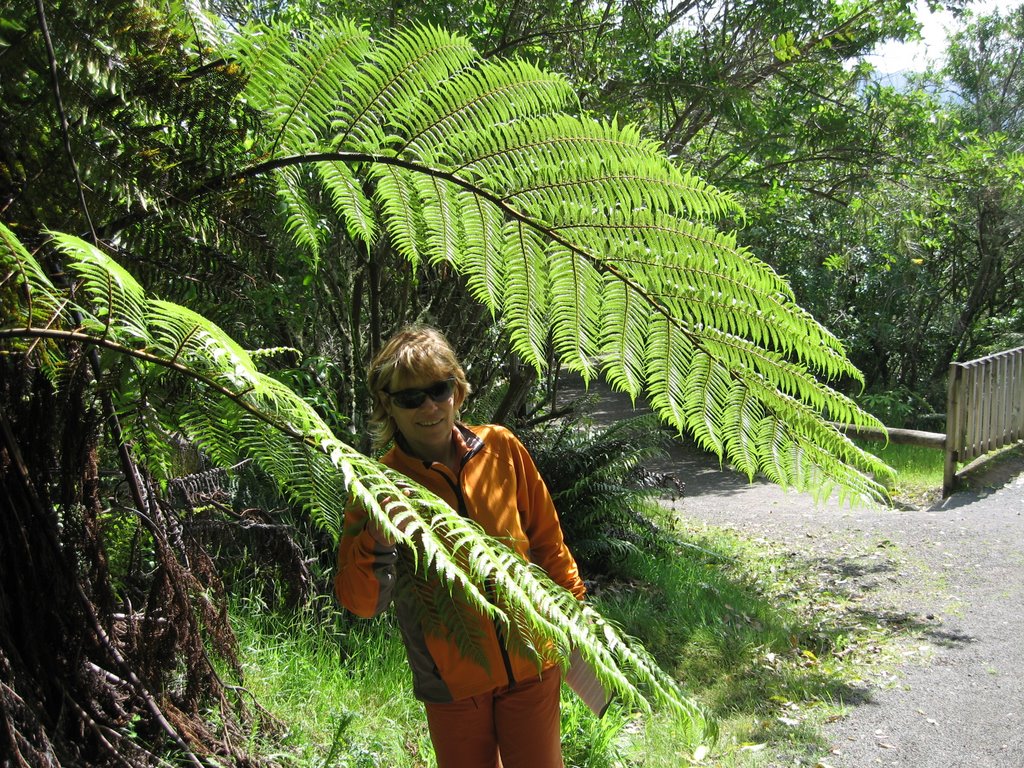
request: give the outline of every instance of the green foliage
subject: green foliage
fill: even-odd
[[[562,718],[561,726],[563,759],[566,766],[584,768],[617,768],[623,764],[619,744],[624,729],[629,726],[629,721],[622,709],[613,703],[601,718],[597,718],[577,696],[563,695],[561,704]],[[689,732],[679,740],[684,743],[701,740]]]
[[[893,390],[881,392],[866,392],[857,399],[865,408],[876,416],[882,423],[894,428],[925,428],[914,422],[919,415],[928,412],[928,403],[905,387],[900,387]]]
[[[281,496],[324,529],[336,531],[339,503],[353,489],[380,515],[397,486],[335,436],[360,427],[362,362],[393,325],[414,318],[433,320],[462,340],[478,382],[500,382],[505,346],[478,321],[487,313],[510,331],[514,350],[539,369],[557,356],[589,380],[601,374],[632,395],[646,390],[665,421],[750,474],[763,473],[784,484],[867,497],[882,495],[888,468],[826,424],[874,422],[842,393],[861,382],[854,368],[914,390],[956,350],[985,349],[1021,334],[1020,250],[1008,235],[1020,229],[1019,100],[992,97],[1019,91],[1018,17],[978,25],[951,58],[965,108],[953,110],[863,84],[863,68],[845,69],[841,60],[911,30],[907,1],[775,4],[729,0],[680,18],[680,6],[591,6],[541,1],[509,4],[359,3],[373,25],[334,19],[319,2],[96,2],[19,3],[0,11],[0,198],[7,228],[0,230],[0,329],[8,371],[40,365],[56,387],[86,373],[79,346],[100,350],[98,394],[109,393],[134,457],[159,481],[176,473],[173,443],[183,430],[223,465],[247,456],[255,476],[278,478]],[[464,590],[491,569],[514,571],[504,583],[518,598],[544,600],[543,585],[519,592],[517,564],[438,518],[438,541],[424,533],[438,511],[409,488],[424,536],[421,561],[449,578],[463,578],[445,546],[466,543],[480,559]],[[68,460],[57,473],[38,466],[39,483],[81,489],[88,470]],[[120,563],[134,525],[117,514],[104,518]],[[274,356],[270,375],[249,347],[300,349],[299,359]],[[595,469],[580,498],[620,470],[592,456]],[[62,235],[54,249],[46,231],[87,232],[98,250]],[[850,344],[848,353],[813,318],[822,318]],[[790,277],[795,293],[743,243]],[[65,457],[55,437],[34,453]],[[498,605],[510,622],[539,621]],[[625,651],[604,671],[610,676],[631,659]],[[626,119],[592,120],[594,106]],[[81,412],[67,424],[95,428]],[[501,60],[494,54],[515,49],[524,58]],[[439,30],[457,23],[468,37]],[[690,157],[700,177],[677,163]]]
[[[184,403],[177,406],[179,427],[190,440],[223,467],[247,459],[279,484],[284,497],[337,540],[347,499],[355,498],[374,520],[408,548],[418,572],[433,574],[471,607],[500,623],[511,643],[539,649],[545,660],[564,664],[575,647],[593,664],[600,679],[631,705],[649,709],[648,697],[713,735],[713,726],[641,647],[499,541],[493,540],[431,493],[363,455],[336,437],[306,400],[256,368],[252,356],[213,323],[185,307],[149,297],[130,274],[99,249],[69,235],[53,234],[53,244],[78,282],[74,294],[54,286],[9,229],[0,225],[0,269],[8,276],[10,302],[0,340],[22,349],[39,342],[86,343],[135,362],[139,380],[173,370],[195,383]],[[429,606],[440,612],[442,621],[457,620],[455,603],[447,601]],[[52,307],[53,314],[37,325],[34,316],[36,306]],[[469,654],[471,638],[459,637]]]
[[[586,576],[615,575],[629,553],[660,551],[666,534],[657,527],[660,507],[657,497],[671,489],[660,485],[660,479],[671,484],[671,478],[662,478],[645,467],[646,461],[661,454],[665,436],[659,432],[656,419],[644,416],[599,430],[586,426],[585,418],[569,419],[522,435],[555,501],[566,540]]]
[[[589,378],[601,373],[634,396],[645,389],[662,418],[747,471],[824,493],[836,486],[856,499],[880,495],[886,467],[844,437],[830,422],[872,424],[874,420],[826,382],[857,376],[836,339],[796,305],[786,283],[717,226],[725,218],[743,215],[736,201],[679,167],[634,126],[582,117],[567,81],[520,60],[484,61],[464,38],[422,25],[373,39],[350,22],[320,19],[308,28],[253,25],[237,36],[203,16],[201,49],[224,57],[197,64],[196,73],[216,71],[225,85],[206,94],[217,106],[197,114],[234,139],[215,165],[190,141],[192,120],[182,117],[163,137],[196,150],[195,158],[148,186],[97,185],[108,198],[97,234],[118,240],[123,252],[185,265],[178,253],[239,254],[248,235],[261,254],[283,243],[293,250],[282,285],[297,289],[321,264],[341,313],[355,313],[361,287],[344,283],[344,259],[356,252],[380,290],[379,264],[391,264],[408,286],[421,269],[459,275],[472,295],[505,324],[514,351],[537,369],[547,364],[550,341],[563,364]],[[504,624],[511,637],[548,639],[556,662],[577,645],[627,703],[645,706],[644,694],[699,724],[704,718],[640,649],[435,499],[385,471],[340,439],[306,399],[257,368],[252,355],[221,325],[175,301],[156,299],[102,249],[63,234],[49,242],[21,196],[13,210],[58,270],[78,281],[73,295],[53,285],[8,229],[2,231],[6,269],[4,338],[16,349],[59,356],[59,342],[92,344],[122,362],[116,388],[140,406],[132,435],[163,442],[173,425],[223,467],[245,459],[278,482],[283,499],[335,536],[344,502],[353,495],[379,523],[412,544],[422,571],[436,573],[473,606]],[[130,149],[142,145],[158,114],[128,112],[137,129]],[[249,324],[233,302],[216,309],[235,328]],[[292,311],[296,303],[277,287],[265,294]],[[89,179],[112,153],[90,152]],[[500,599],[494,604],[481,593],[483,584],[494,584]],[[165,454],[147,449],[140,457],[167,465]],[[251,280],[261,292],[269,266]],[[182,111],[194,111],[202,102],[189,96]],[[155,153],[162,163],[173,162],[162,145]],[[343,248],[334,240],[342,231],[351,239]],[[186,45],[174,51],[191,62]],[[268,346],[296,346],[288,338]]]
[[[253,128],[254,113],[236,98],[241,84],[237,70],[210,66],[201,77],[194,76],[195,61],[189,38],[205,26],[203,14],[184,13],[183,2],[167,3],[173,10],[169,17],[145,3],[105,0],[91,4],[61,3],[48,29],[55,57],[54,66],[62,78],[61,101],[65,114],[56,112],[47,49],[33,3],[17,3],[4,8],[1,16],[18,32],[7,37],[0,90],[0,142],[8,152],[0,179],[13,204],[5,208],[5,220],[33,230],[41,220],[58,230],[88,231],[122,217],[129,206],[152,215],[164,203],[168,190],[190,189],[196,180],[220,175],[240,157],[239,137]],[[62,143],[61,118],[74,124],[68,126],[69,158]],[[83,34],[83,30],[97,30],[103,34]]]
[[[351,426],[345,418],[345,377],[340,365],[333,359],[317,356],[302,356],[297,365],[276,370],[272,375],[309,402],[325,420],[335,434],[343,434]]]
[[[832,101],[859,125],[860,138],[847,145],[854,152],[822,151],[822,128],[838,125],[836,112],[817,108],[807,134],[784,133],[785,140],[759,150],[750,167],[754,182],[764,181],[763,169],[769,169],[771,189],[758,199],[754,190],[744,200],[752,214],[744,240],[789,277],[800,303],[846,341],[851,358],[864,373],[869,393],[905,390],[922,402],[914,416],[945,410],[945,383],[949,362],[1015,346],[1024,323],[1021,301],[1022,254],[1013,235],[1022,221],[1018,149],[1022,129],[1020,103],[1020,12],[975,19],[951,40],[947,66],[909,79],[901,91],[878,82],[834,88]],[[816,167],[791,163],[793,141],[817,148],[823,163]],[[780,108],[794,110],[780,94]]]

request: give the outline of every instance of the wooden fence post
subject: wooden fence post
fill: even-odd
[[[960,408],[962,403],[960,382],[963,368],[959,363],[951,363],[948,370],[946,423],[944,447],[945,456],[942,492],[942,497],[946,498],[952,492],[955,482],[957,461],[959,451],[958,447],[962,439]]]

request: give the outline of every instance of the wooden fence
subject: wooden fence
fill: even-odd
[[[949,495],[955,485],[957,464],[969,461],[990,452],[1024,439],[1024,346],[964,363],[951,363],[949,370],[945,444],[945,464],[943,486],[943,497]]]
[[[946,453],[942,493],[944,498],[952,492],[957,478],[957,465],[974,459],[1024,439],[1024,346],[964,363],[951,363],[949,370],[947,392],[946,433],[891,428],[886,431],[868,428],[844,427],[848,434],[870,440],[887,440],[894,443],[916,445],[941,449]]]

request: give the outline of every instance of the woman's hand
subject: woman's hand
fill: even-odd
[[[395,546],[395,540],[388,531],[378,524],[373,518],[368,519],[366,529],[378,544],[383,547],[391,547]]]

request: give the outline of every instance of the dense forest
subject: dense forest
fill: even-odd
[[[648,398],[667,428],[752,477],[859,501],[884,499],[889,467],[845,438],[837,424],[932,428],[943,409],[947,365],[1024,343],[1024,119],[1024,6],[979,18],[964,1],[944,3],[963,20],[940,66],[889,86],[864,60],[882,41],[913,38],[918,24],[909,0],[808,0],[653,3],[217,1],[15,1],[0,10],[0,313],[0,764],[7,765],[151,765],[169,755],[193,765],[259,763],[236,736],[261,725],[260,713],[224,682],[238,651],[227,614],[224,561],[258,555],[274,563],[294,605],[323,590],[346,497],[354,493],[387,525],[382,499],[402,497],[424,560],[517,632],[583,648],[608,684],[637,706],[662,705],[696,721],[705,716],[637,645],[510,559],[426,492],[402,486],[367,455],[365,365],[384,337],[405,321],[424,320],[444,329],[463,358],[474,389],[468,415],[523,430],[567,416],[555,398],[562,370]],[[482,553],[471,569],[458,555],[466,546]],[[494,604],[476,588],[497,583]]]

